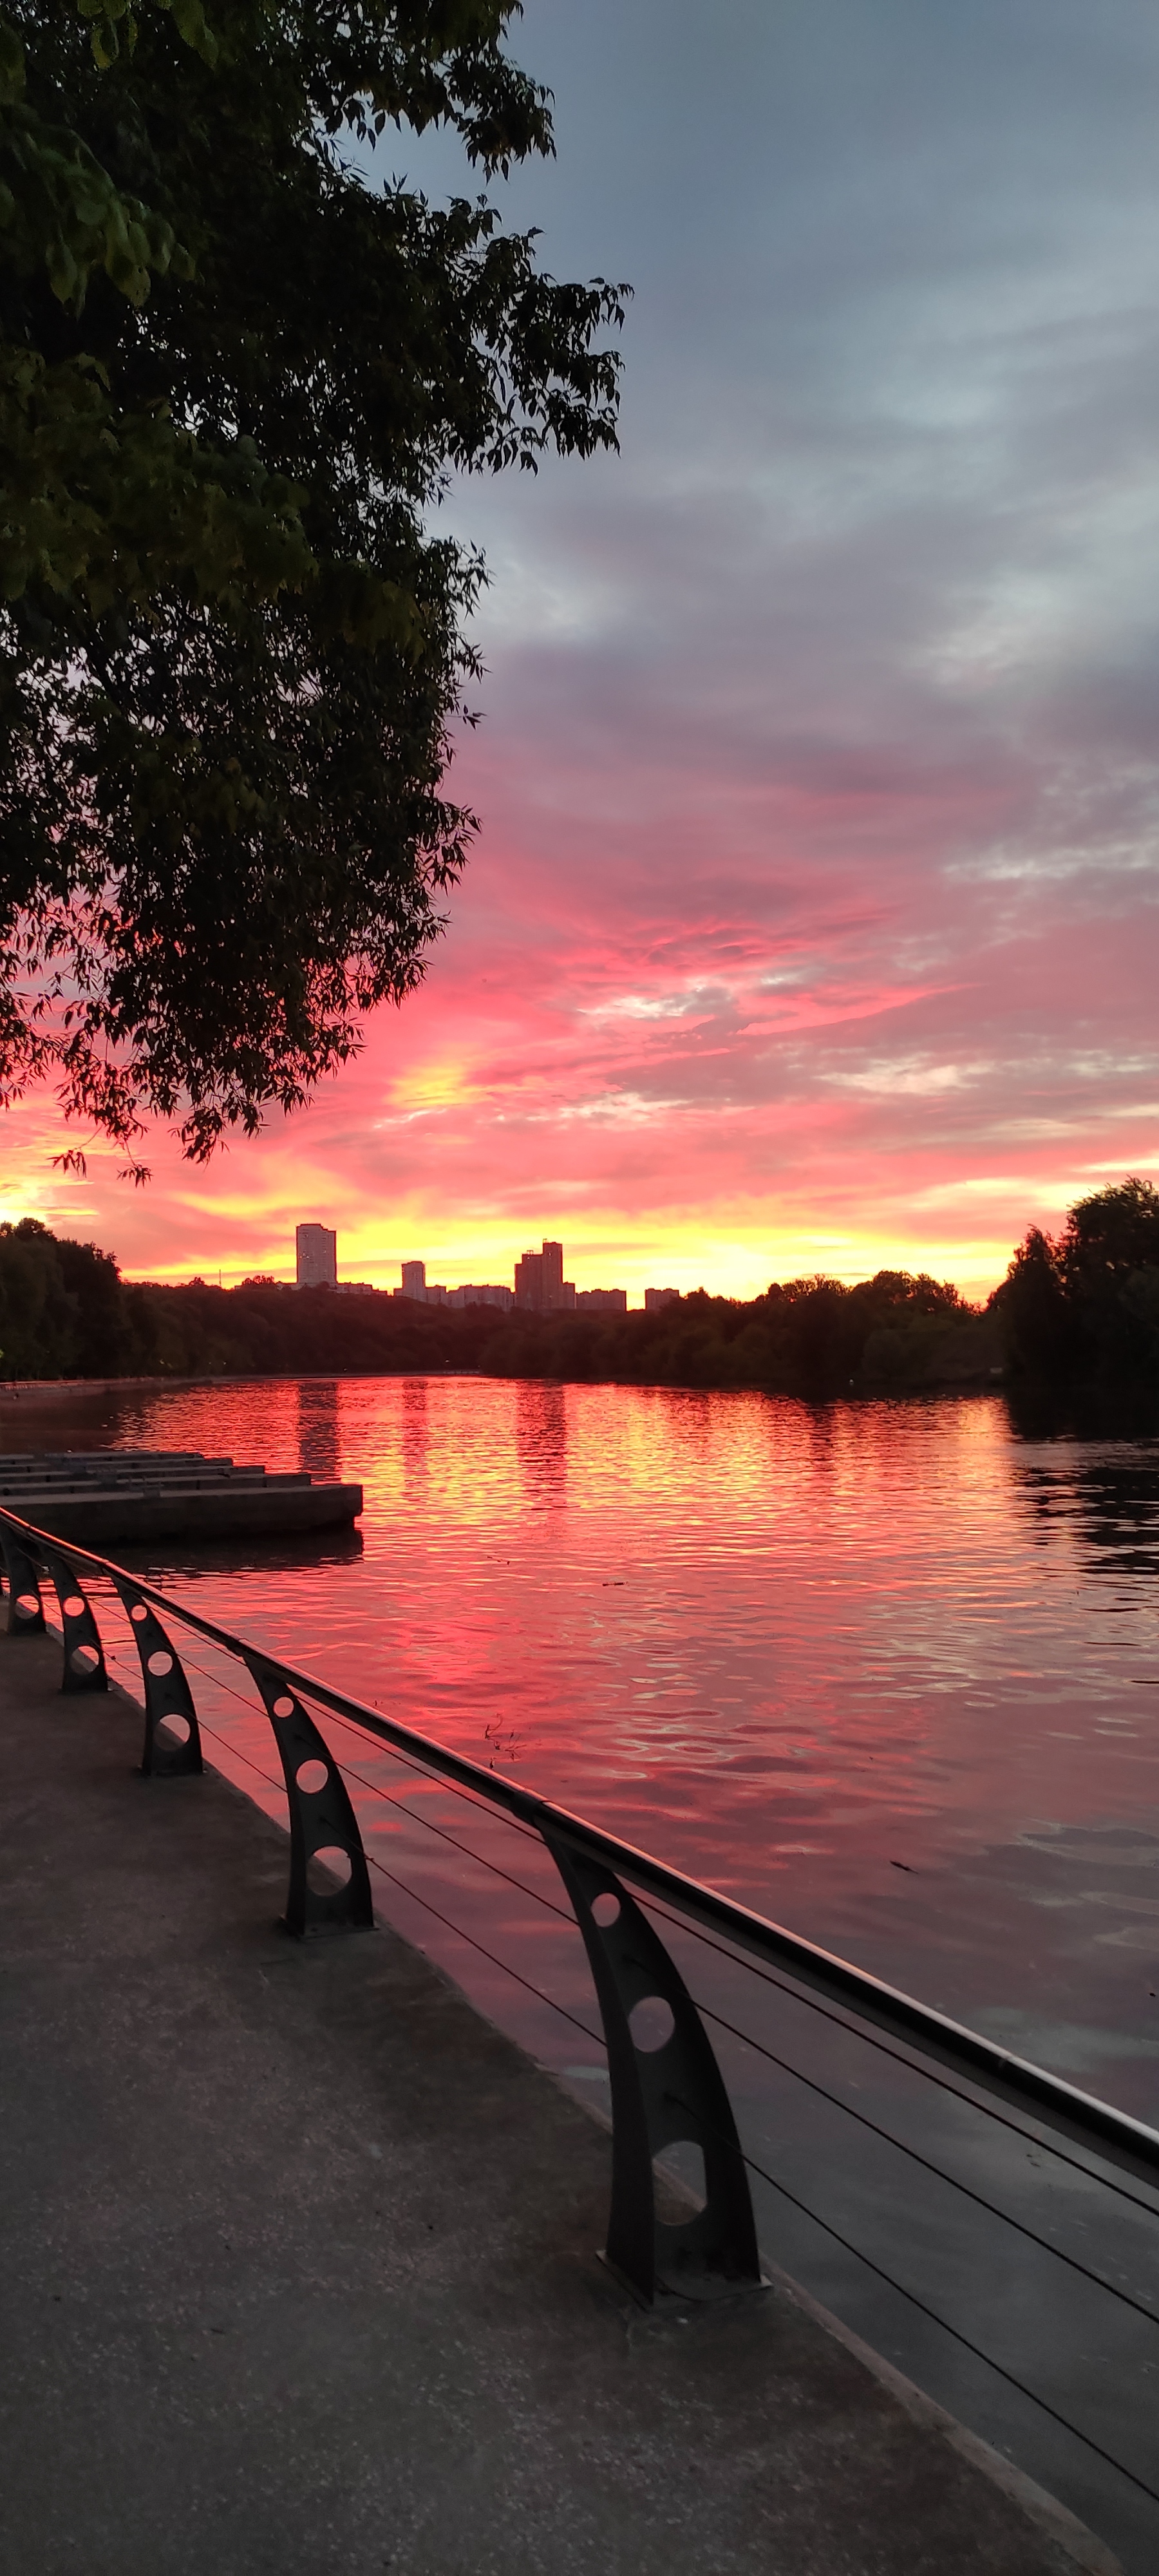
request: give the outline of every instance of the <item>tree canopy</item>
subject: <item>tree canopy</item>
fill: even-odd
[[[993,1301],[1001,1317],[1008,1356],[1015,1374],[1043,1382],[1131,1383],[1159,1388],[1159,1189],[1133,1175],[1075,1203],[1057,1237],[1031,1227]]]
[[[0,1225],[0,1377],[118,1374],[132,1363],[132,1300],[142,1292],[123,1289],[114,1258],[92,1244],[55,1236],[39,1221],[29,1218]]]
[[[483,568],[431,520],[450,470],[533,466],[545,447],[582,455],[615,445],[619,361],[602,336],[622,319],[624,289],[554,282],[536,267],[534,234],[505,231],[482,193],[436,206],[403,181],[367,179],[370,147],[392,129],[450,126],[483,180],[552,145],[549,97],[508,54],[509,0],[136,0],[5,0],[0,43],[0,1100],[54,1075],[65,1107],[134,1152],[145,1112],[176,1119],[186,1153],[203,1160],[232,1125],[253,1133],[270,1104],[290,1110],[356,1049],[365,1012],[414,988],[475,824],[443,791],[454,726],[478,667],[464,628]]]

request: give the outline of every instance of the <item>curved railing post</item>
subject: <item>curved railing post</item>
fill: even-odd
[[[41,1542],[39,1552],[53,1582],[60,1609],[63,1637],[63,1667],[61,1688],[65,1692],[108,1691],[108,1676],[98,1623],[69,1559]]]
[[[373,1902],[361,1835],[344,1781],[321,1733],[278,1666],[248,1651],[243,1658],[262,1696],[282,1761],[289,1804],[291,1839],[290,1881],[284,1922],[286,1930],[297,1937],[324,1931],[365,1928],[373,1924]],[[350,1867],[346,1885],[324,1890],[310,1885],[309,1862],[317,1855],[333,1850],[344,1854]]]
[[[127,1613],[138,1650],[145,1695],[145,1732],[140,1770],[143,1776],[160,1777],[201,1775],[204,1769],[199,1725],[192,1693],[182,1663],[161,1621],[134,1584],[120,1574],[112,1574],[113,1584]],[[184,1739],[159,1735],[157,1730],[166,1719],[187,1730]]]
[[[762,2280],[748,2178],[727,2091],[705,2029],[682,1977],[647,1916],[610,1869],[543,1832],[577,1917],[595,1982],[607,2043],[613,2114],[613,2181],[606,2258],[645,2303],[652,2305],[658,2288],[688,2297],[761,2286]],[[704,2165],[705,2201],[699,2212],[675,2226],[656,2218],[654,2159],[665,2149],[684,2141],[699,2147]],[[655,1997],[668,2006],[672,2016],[671,2034],[655,2049],[639,2046],[630,2019],[635,2007]],[[606,1920],[598,1920],[593,1908],[601,1899]]]
[[[0,1520],[0,1549],[3,1553],[8,1590],[7,1633],[11,1635],[44,1634],[46,1622],[36,1567],[16,1534],[4,1521]]]

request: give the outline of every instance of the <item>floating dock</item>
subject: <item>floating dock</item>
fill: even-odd
[[[0,1455],[0,1503],[52,1534],[103,1550],[118,1543],[239,1536],[285,1536],[350,1527],[363,1510],[363,1489],[359,1483],[315,1483],[307,1472],[273,1471],[191,1451],[118,1450]]]

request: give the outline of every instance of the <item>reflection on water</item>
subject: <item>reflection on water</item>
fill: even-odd
[[[756,1396],[434,1378],[270,1383],[79,1398],[74,1409],[4,1406],[0,1446],[182,1445],[364,1481],[361,1542],[169,1552],[164,1572],[222,1619],[484,1761],[504,1760],[532,1784],[972,2022],[1019,2031],[1022,2045],[1151,2118],[1159,2111],[1159,1443],[1032,1441],[1014,1435],[1002,1398],[810,1407]]]
[[[568,1389],[555,1383],[529,1381],[516,1383],[515,1441],[524,1497],[531,1510],[564,1506],[567,1496]]]
[[[318,1481],[341,1481],[339,1418],[340,1388],[337,1380],[307,1379],[299,1382],[297,1389],[298,1423],[298,1465]]]
[[[429,1467],[428,1381],[420,1378],[402,1381],[400,1440],[403,1492],[408,1506],[426,1503]]]

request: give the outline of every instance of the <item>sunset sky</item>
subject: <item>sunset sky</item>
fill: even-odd
[[[421,997],[371,1024],[365,1053],[301,1118],[194,1171],[159,1134],[147,1191],[117,1182],[115,1154],[94,1148],[84,1182],[51,1172],[62,1139],[50,1100],[30,1101],[0,1127],[1,1207],[105,1243],[133,1275],[291,1273],[299,1217],[337,1225],[341,1274],[391,1285],[416,1253],[436,1279],[506,1279],[524,1246],[558,1234],[579,1285],[664,1282],[751,1294],[776,1276],[924,1266],[976,1293],[992,1285],[1029,1221],[1056,1224],[1069,1199],[1131,1169],[1159,1178],[1156,687],[1159,529],[1159,16],[1134,0],[614,0],[529,0],[514,49],[555,91],[559,158],[498,190],[514,221],[539,221],[552,271],[631,280],[620,457],[452,489],[444,517],[486,549],[484,721],[456,759],[453,790],[477,805],[485,827]],[[440,192],[469,185],[449,144],[390,141],[382,159]]]

